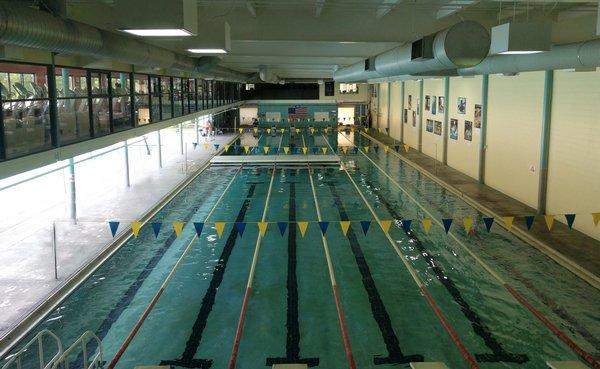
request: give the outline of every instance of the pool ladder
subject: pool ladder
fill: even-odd
[[[24,346],[17,352],[7,358],[8,361],[3,365],[1,369],[23,369],[23,358],[27,353],[31,351],[33,346],[37,344],[37,358],[39,362],[39,369],[69,369],[70,365],[70,356],[74,355],[81,356],[81,365],[76,367],[86,369],[98,369],[102,367],[103,363],[103,355],[102,342],[93,332],[89,331],[84,332],[68,349],[64,350],[60,338],[46,328],[39,332]],[[47,338],[54,342],[56,349],[55,354],[47,363],[44,356],[44,339]],[[92,356],[88,351],[88,343],[93,341],[96,345],[96,351]]]

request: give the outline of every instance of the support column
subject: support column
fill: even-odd
[[[422,133],[423,111],[423,93],[424,81],[422,78],[419,82],[419,97],[417,105],[417,113],[419,117],[418,124],[418,151],[422,153]]]
[[[551,122],[551,117],[553,93],[554,70],[549,70],[545,72],[544,88],[543,101],[542,120],[541,145],[540,155],[539,174],[538,204],[537,209],[539,214],[546,214],[548,168]]]
[[[69,171],[69,175],[68,179],[69,183],[68,197],[69,211],[69,218],[73,225],[77,223],[76,198],[76,193],[75,170],[75,166],[73,158],[69,158],[69,166],[68,164]]]
[[[444,105],[443,130],[442,134],[443,136],[443,144],[442,163],[447,166],[448,139],[448,134],[449,130],[448,127],[449,107],[448,103],[449,99],[450,77],[444,77]],[[436,102],[431,102],[434,103]]]
[[[400,126],[401,124],[400,131],[400,141],[403,145],[404,143],[404,124],[405,126],[404,120],[404,116],[405,102],[404,104],[405,98],[405,81],[401,81],[401,101],[400,116],[401,114],[400,121]]]
[[[125,181],[126,187],[130,187],[130,182],[129,163],[129,156],[128,145],[127,141],[124,141],[124,151],[125,177]]]
[[[488,100],[489,79],[489,75],[482,75],[482,87],[481,100],[482,104],[481,119],[481,126],[479,148],[479,159],[478,180],[480,184],[485,184],[485,166],[486,148],[487,122]]]
[[[388,83],[388,90],[387,109],[387,131],[386,133],[389,137],[390,127],[390,115],[391,105],[391,89],[392,85],[389,81]]]
[[[184,143],[183,134],[183,127],[182,123],[179,124],[180,138],[180,152],[182,156],[184,153]]]
[[[380,110],[381,104],[381,95],[380,97],[381,89],[380,87],[381,85],[379,82],[377,85],[377,113],[376,115],[377,123],[376,125],[378,129],[380,125],[380,114],[381,108]]]
[[[195,119],[194,117],[195,128],[196,140],[196,144],[199,144],[199,119],[197,116]]]
[[[161,137],[160,130],[157,130],[157,135],[158,153],[158,160],[159,168],[161,168],[163,167],[162,162],[162,150]]]

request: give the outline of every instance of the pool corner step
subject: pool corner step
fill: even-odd
[[[307,364],[273,364],[272,369],[306,369],[308,368]]]
[[[442,362],[411,362],[410,364],[410,368],[413,369],[450,369]]]
[[[546,361],[548,368],[553,369],[590,369],[586,365],[579,361]]]

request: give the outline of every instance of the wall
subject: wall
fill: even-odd
[[[390,114],[390,128],[389,135],[396,140],[400,141],[401,137],[401,120],[402,116],[401,111],[401,107],[402,103],[401,98],[401,82],[395,82],[390,85],[390,108],[389,106]]]
[[[447,160],[448,165],[475,179],[478,179],[479,165],[479,147],[480,143],[481,129],[476,127],[474,118],[476,104],[481,105],[482,77],[478,76],[465,78],[461,77],[450,78],[449,100],[446,104],[449,112],[448,121],[449,127],[452,118],[458,120],[457,140],[453,139],[449,129]],[[465,140],[465,121],[469,121],[473,123],[472,134],[472,141]],[[460,114],[458,110],[458,101],[459,97],[465,97],[467,102],[465,114]]]
[[[437,98],[440,96],[444,97],[444,80],[440,78],[441,79],[424,79],[423,92],[424,100],[423,105],[422,147],[422,152],[427,155],[441,161],[443,157],[443,135],[442,137],[443,128],[444,114],[438,111],[437,102]],[[427,119],[434,121],[432,133],[427,131]],[[435,131],[435,121],[441,122],[442,124],[439,136]],[[428,111],[426,103],[428,95],[430,102]],[[434,107],[433,97],[435,97],[435,105]],[[436,114],[432,114],[435,110]]]
[[[253,119],[258,117],[258,106],[244,106],[239,109],[240,113],[240,118],[241,124],[245,125],[249,125],[253,123]]]
[[[378,114],[375,127],[380,128],[382,132],[386,132],[385,130],[388,126],[388,114],[389,108],[388,104],[389,92],[389,83],[383,83],[379,85],[378,106],[378,110],[377,114]]]
[[[261,83],[257,83],[252,91],[243,89],[241,95],[242,100],[294,100],[292,99],[304,100],[308,99],[313,100],[319,99],[319,93],[321,86],[315,83],[290,83],[281,85],[277,84]]]
[[[600,72],[575,72],[557,71],[554,76],[553,105],[551,120],[547,199],[547,214],[579,213],[574,223],[574,227],[600,240],[600,227],[594,227],[590,213],[600,211],[600,164],[598,156],[600,152],[600,117],[598,110],[600,99]],[[565,222],[562,216],[556,219]]]
[[[544,77],[544,72],[528,72],[513,76],[493,75],[489,77],[487,143],[485,170],[485,183],[490,186],[532,207],[537,208],[538,192],[542,110]]]
[[[416,122],[413,127],[413,112],[416,112],[417,108],[417,101],[419,98],[419,82],[414,80],[405,81],[405,86],[404,109],[408,112],[407,121],[403,123],[404,125],[404,142],[413,148],[418,149],[418,131],[419,117],[416,113]],[[412,97],[412,105],[410,108],[408,104],[409,97]]]
[[[287,124],[288,114],[288,108],[295,106],[307,107],[307,117],[311,119],[311,122],[305,123],[307,122],[296,124],[300,126],[304,124],[314,124],[315,113],[328,113],[330,117],[330,121],[324,124],[335,124],[337,121],[337,104],[321,103],[323,104],[316,103],[297,101],[277,103],[259,103],[258,108],[258,114],[261,120],[263,119],[267,113],[275,113],[280,112],[282,119],[286,120],[285,124]]]
[[[354,124],[355,111],[355,107],[353,106],[341,106],[337,108],[338,116],[338,122],[342,122],[344,124]],[[357,121],[358,123],[358,118]]]
[[[339,102],[368,102],[370,98],[369,91],[369,85],[362,83],[358,84],[358,94],[340,94],[339,89],[339,83],[336,82],[335,85],[334,96],[325,96],[324,91],[324,83],[318,84],[319,90],[319,100],[336,100]]]

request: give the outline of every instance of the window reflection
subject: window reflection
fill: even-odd
[[[161,77],[161,94],[162,98],[161,102],[162,114],[162,120],[169,119],[173,117],[172,99],[171,78],[169,77]]]
[[[57,104],[56,102],[58,125],[61,146],[62,145],[85,140],[91,138],[88,99],[87,73],[86,70],[73,68],[63,68],[57,67],[55,69],[57,96]]]

